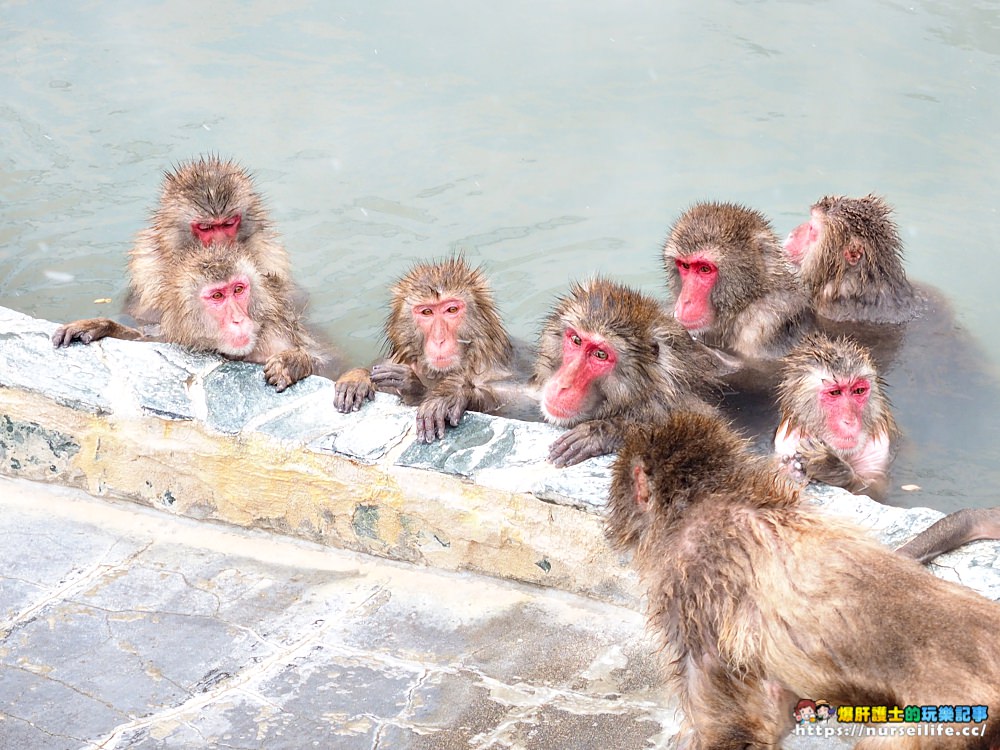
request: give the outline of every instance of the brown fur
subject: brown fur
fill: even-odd
[[[426,371],[422,336],[410,319],[410,309],[421,302],[436,301],[452,296],[463,298],[468,306],[468,312],[458,335],[463,344],[460,364],[455,369],[474,376],[510,368],[513,355],[511,340],[496,310],[492,292],[481,268],[471,269],[462,257],[453,257],[439,263],[425,263],[416,265],[393,285],[389,316],[385,325],[385,342],[389,359],[398,364],[416,365]]]
[[[345,373],[337,382],[337,408],[345,412],[357,409],[378,390],[398,394],[406,404],[418,406],[417,421],[418,438],[427,442],[443,437],[446,422],[456,427],[466,410],[505,414],[507,409],[520,409],[521,396],[511,340],[497,312],[490,287],[481,269],[470,267],[462,257],[454,257],[441,262],[417,264],[393,285],[390,309],[384,328],[385,362],[374,366],[371,371],[360,368]],[[411,319],[411,310],[416,305],[436,302],[451,297],[461,298],[466,304],[466,312],[458,332],[460,356],[450,371],[440,372],[429,367],[425,351],[424,335]]]
[[[921,306],[917,292],[907,279],[903,264],[903,245],[892,217],[892,207],[881,197],[870,194],[860,198],[841,196],[825,196],[812,206],[813,216],[821,222],[822,229],[819,239],[803,260],[801,267],[801,276],[811,295],[817,314],[829,320],[880,323],[901,323],[912,319]],[[853,266],[846,260],[845,250],[858,260]]]
[[[880,467],[855,467],[852,463],[852,456],[831,446],[827,422],[819,400],[821,381],[846,380],[863,377],[870,383],[870,394],[862,413],[862,425],[867,441],[883,438],[893,443],[900,436],[886,392],[886,385],[878,373],[867,349],[847,338],[832,340],[821,334],[809,334],[782,361],[782,379],[778,388],[778,405],[782,423],[778,431],[799,430],[803,437],[796,457],[806,478],[843,487],[856,494],[867,494],[878,500],[884,499],[887,489],[888,461]]]
[[[199,299],[199,290],[208,283],[222,282],[241,272],[251,279],[250,316],[259,327],[255,349],[240,359],[265,365],[265,378],[280,391],[318,370],[324,360],[317,345],[304,326],[295,305],[296,292],[290,278],[288,256],[271,227],[261,198],[254,188],[251,176],[235,163],[208,156],[182,165],[165,174],[159,206],[153,215],[151,225],[138,234],[129,259],[130,284],[126,312],[157,333],[152,336],[106,319],[81,320],[61,327],[52,338],[58,347],[77,339],[87,344],[104,336],[131,339],[163,340],[202,351],[219,352],[219,341]],[[204,247],[191,233],[190,222],[222,218],[234,212],[243,215],[238,234],[232,242]]]
[[[614,466],[606,529],[615,548],[630,552],[647,588],[649,620],[662,637],[672,688],[679,693],[685,718],[678,747],[691,749],[775,748],[790,727],[797,698],[821,698],[836,706],[989,705],[988,737],[906,737],[881,745],[879,740],[863,740],[857,748],[997,748],[1000,744],[1000,606],[968,589],[937,578],[911,560],[893,554],[857,528],[804,503],[797,488],[777,472],[766,458],[755,456],[721,420],[703,415],[676,412],[659,425],[631,430]]]
[[[620,444],[625,425],[661,417],[676,408],[711,410],[703,401],[716,386],[714,359],[694,341],[657,301],[628,287],[605,279],[598,278],[582,284],[575,284],[567,295],[559,299],[544,325],[540,337],[533,383],[542,389],[563,363],[563,340],[566,329],[571,328],[606,338],[618,354],[618,362],[612,375],[594,383],[588,409],[571,420],[558,422],[562,426],[572,428],[554,444],[550,458],[560,465],[576,463],[590,457],[613,452]]]
[[[710,347],[728,352],[742,359],[769,359],[781,356],[796,342],[803,328],[812,322],[812,313],[808,296],[783,254],[779,240],[765,216],[756,210],[730,203],[705,202],[696,204],[682,215],[674,224],[664,246],[663,255],[668,282],[675,300],[679,295],[682,283],[675,262],[706,250],[714,254],[719,271],[718,280],[711,292],[710,300],[716,311],[716,320],[711,329],[698,334],[697,338]]]

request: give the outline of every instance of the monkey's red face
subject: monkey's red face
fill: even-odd
[[[220,219],[192,221],[190,225],[193,236],[200,240],[205,247],[215,242],[231,241],[236,238],[241,222],[241,214],[235,214]]]
[[[592,407],[595,396],[594,383],[614,372],[617,361],[617,353],[604,337],[568,327],[564,332],[562,365],[546,384],[542,392],[541,409],[547,421],[564,426],[575,424]]]
[[[225,282],[204,287],[201,292],[201,300],[207,314],[214,324],[218,341],[217,350],[224,355],[231,357],[242,357],[252,352],[256,344],[257,326],[248,313],[252,289],[249,279],[242,275],[237,275]]]
[[[800,267],[820,238],[823,218],[821,214],[814,210],[810,221],[801,224],[793,230],[785,240],[784,247],[788,259]]]
[[[466,315],[466,303],[460,298],[451,297],[443,300],[423,302],[412,307],[412,315],[415,326],[423,336],[423,348],[425,364],[433,371],[447,372],[459,366],[462,359],[462,343],[459,339],[459,331]]]
[[[834,449],[849,451],[862,446],[866,438],[863,417],[864,410],[870,396],[871,384],[865,377],[851,380],[824,380],[819,395],[820,406],[825,415],[828,433],[827,440]]]
[[[698,255],[677,258],[675,262],[682,286],[674,307],[674,316],[688,331],[696,332],[712,326],[715,319],[715,311],[710,298],[711,292],[718,279],[718,267],[710,257]]]

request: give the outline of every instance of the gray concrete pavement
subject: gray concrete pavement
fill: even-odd
[[[653,642],[639,613],[560,592],[478,576],[427,569],[266,534],[193,521],[67,489],[0,477],[0,748],[36,749],[133,748],[620,748],[668,747],[676,723],[673,709],[660,685]]]

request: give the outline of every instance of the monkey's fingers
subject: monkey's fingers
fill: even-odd
[[[587,459],[602,454],[594,451],[597,447],[594,441],[586,430],[580,430],[578,426],[569,430],[559,437],[550,447],[549,460],[557,467],[561,468],[577,464]]]
[[[366,400],[374,400],[375,388],[367,370],[360,368],[356,368],[345,373],[338,379],[335,385],[335,396],[334,401],[336,409],[343,413],[359,410]]]
[[[428,444],[444,437],[446,428],[446,421],[448,417],[448,406],[445,400],[440,398],[428,399],[418,407],[417,420],[417,431],[418,439]]]
[[[69,346],[74,340],[85,344],[89,344],[107,336],[115,323],[108,319],[85,319],[66,324],[58,328],[51,337],[53,345],[57,348]]]
[[[278,392],[282,392],[293,384],[307,377],[313,373],[313,360],[306,351],[300,348],[283,350],[273,355],[265,362],[264,369],[265,377],[268,383],[275,386]]]
[[[449,423],[454,427],[458,426],[467,408],[467,405],[464,399],[459,398],[452,404],[447,413]]]
[[[335,387],[335,405],[339,412],[345,413],[358,410],[364,405],[365,401],[374,399],[375,390],[370,383],[354,383],[344,384],[338,383]]]
[[[405,389],[414,376],[412,369],[406,365],[383,364],[373,366],[371,373],[371,380],[379,387],[388,389],[401,390]]]

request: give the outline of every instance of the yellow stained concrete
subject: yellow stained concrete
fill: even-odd
[[[637,604],[635,579],[605,542],[599,517],[576,509],[543,502],[532,496],[483,488],[454,476],[384,464],[368,467],[345,458],[293,448],[259,434],[234,437],[209,433],[199,422],[140,417],[122,419],[92,415],[64,407],[41,395],[16,389],[0,389],[0,413],[18,425],[34,425],[69,436],[81,449],[53,473],[47,456],[19,456],[20,470],[4,461],[3,473],[82,487],[92,494],[121,497],[174,514],[283,533],[334,546],[452,570],[465,570],[545,585],[633,606]],[[45,452],[45,447],[34,444],[26,452]]]

